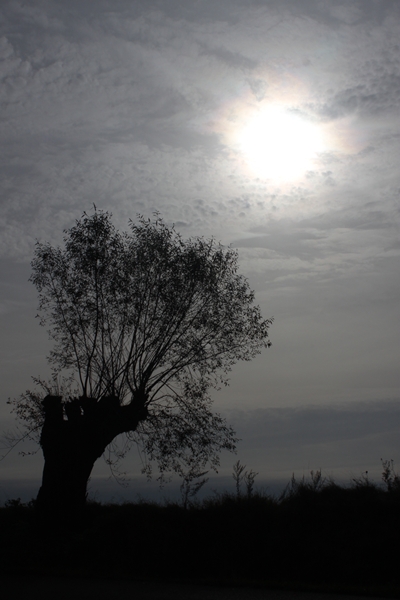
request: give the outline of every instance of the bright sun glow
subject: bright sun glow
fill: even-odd
[[[259,177],[279,179],[292,180],[302,175],[308,170],[312,169],[313,161],[319,152],[323,150],[323,141],[321,132],[317,125],[309,122],[294,114],[279,108],[268,108],[256,114],[238,133],[237,141],[240,149],[250,169]]]

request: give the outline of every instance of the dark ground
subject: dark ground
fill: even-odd
[[[68,521],[64,514],[45,519],[39,517],[34,505],[26,506],[14,500],[0,510],[0,574],[2,578],[2,598],[30,600],[52,598],[133,598],[147,600],[191,599],[218,600],[245,598],[251,600],[290,600],[295,597],[320,599],[322,593],[346,596],[400,598],[400,494],[398,489],[386,490],[365,481],[350,488],[342,488],[331,483],[321,486],[301,483],[293,486],[280,501],[261,494],[238,497],[226,494],[185,509],[181,506],[142,503],[119,505],[89,505],[83,519]]]
[[[118,581],[85,579],[47,578],[11,580],[3,581],[1,586],[3,598],[18,600],[108,600],[114,598],[121,600],[129,599],[142,600],[295,600],[354,600],[354,596],[317,592],[311,593],[295,591],[270,590],[245,587],[237,587],[170,583],[129,581]],[[359,600],[371,600],[364,596],[358,596]]]

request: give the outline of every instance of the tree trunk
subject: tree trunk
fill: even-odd
[[[70,526],[74,523],[79,527],[82,520],[87,494],[87,484],[95,462],[104,452],[106,448],[118,434],[135,430],[139,422],[147,417],[147,411],[144,405],[144,395],[141,402],[135,397],[129,405],[120,406],[117,398],[111,396],[100,400],[85,398],[74,399],[64,404],[60,396],[47,396],[43,401],[45,416],[40,442],[43,451],[45,462],[41,487],[37,497],[37,507],[44,519],[50,523],[64,523]]]

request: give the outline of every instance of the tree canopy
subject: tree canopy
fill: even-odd
[[[90,402],[100,405],[112,402],[125,416],[135,406],[135,419],[121,418],[106,440],[124,432],[126,445],[117,451],[121,456],[129,447],[131,442],[139,442],[150,460],[156,460],[160,470],[181,470],[183,461],[190,462],[194,455],[199,464],[217,467],[220,449],[234,449],[236,440],[233,431],[220,416],[211,411],[210,389],[228,383],[228,373],[237,361],[251,359],[265,347],[270,346],[268,330],[272,320],[262,318],[259,307],[254,304],[254,294],[244,276],[238,273],[238,253],[212,239],[199,238],[185,239],[157,215],[152,220],[139,216],[136,222],[130,221],[128,232],[117,231],[108,212],[96,210],[92,215],[84,214],[71,229],[65,231],[63,248],[40,242],[36,243],[31,280],[38,290],[40,323],[47,326],[54,345],[49,357],[55,380],[66,374],[74,381],[75,393],[63,402],[64,419],[87,415]],[[27,391],[19,405],[19,417],[38,420],[38,395]]]

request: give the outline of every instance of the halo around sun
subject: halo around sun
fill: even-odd
[[[312,168],[313,162],[324,148],[322,132],[317,125],[285,109],[278,107],[268,107],[256,112],[249,120],[236,130],[236,146],[250,169],[257,177],[290,180],[296,179]]]

